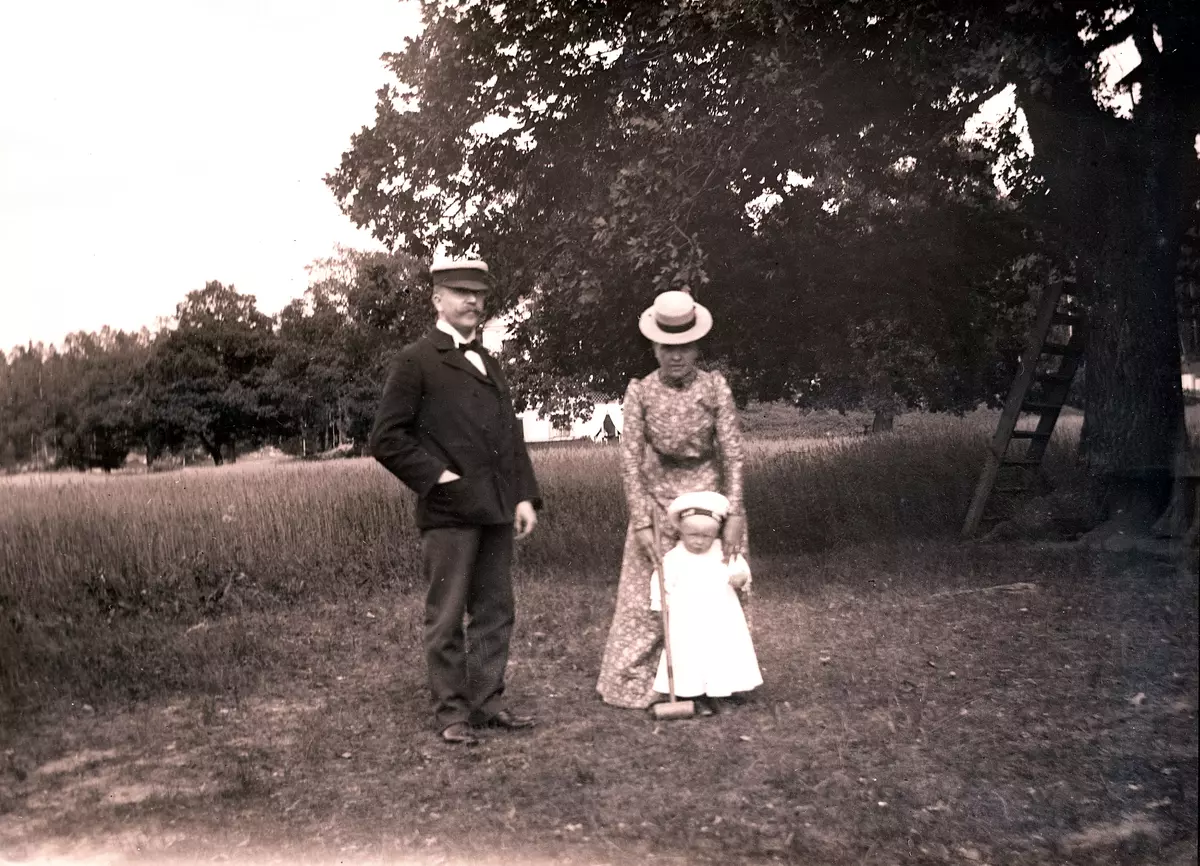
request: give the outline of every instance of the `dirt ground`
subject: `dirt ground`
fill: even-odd
[[[607,708],[594,697],[594,684],[614,587],[542,581],[523,583],[509,680],[515,703],[541,719],[533,732],[495,733],[476,749],[449,748],[437,741],[429,724],[418,648],[420,599],[408,596],[199,621],[178,635],[182,642],[207,629],[242,629],[262,650],[244,687],[207,694],[180,694],[91,705],[66,700],[23,717],[0,734],[0,862],[192,863],[721,863],[906,864],[1195,863],[1197,802],[1197,585],[1195,576],[1157,563],[1071,551],[970,551],[861,552],[863,580],[849,582],[855,563],[806,560],[763,564],[751,615],[766,686],[731,714],[658,724],[642,713]]]

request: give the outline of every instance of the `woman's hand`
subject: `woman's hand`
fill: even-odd
[[[724,561],[727,563],[737,556],[742,554],[744,546],[745,520],[742,515],[730,515],[726,517],[722,531],[722,545]]]
[[[655,535],[652,528],[644,528],[635,531],[635,538],[644,555],[653,562],[657,562],[658,554],[655,542]]]

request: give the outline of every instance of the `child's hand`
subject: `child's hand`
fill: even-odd
[[[737,590],[740,590],[744,588],[748,582],[749,576],[744,573],[737,573],[729,576],[729,582],[732,587]]]

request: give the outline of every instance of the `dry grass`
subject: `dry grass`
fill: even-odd
[[[417,570],[411,499],[375,461],[360,459],[322,463],[266,462],[153,474],[103,475],[58,474],[3,482],[0,517],[0,707],[76,692],[105,691],[141,696],[163,689],[220,687],[223,675],[199,660],[213,651],[209,645],[176,646],[167,635],[218,613],[244,612],[303,602],[357,599],[366,593],[409,589]],[[751,438],[747,471],[747,504],[755,553],[792,556],[882,541],[952,538],[959,527],[994,413],[960,419],[917,416],[901,420],[897,434],[867,437],[802,435],[822,430],[831,434],[836,415],[788,440]],[[540,530],[519,550],[519,573],[596,581],[610,578],[620,558],[625,512],[616,447],[587,444],[534,449],[534,458],[548,505]],[[1070,472],[1069,434],[1056,444],[1049,467],[1060,474]],[[270,655],[270,646],[251,649],[229,649]]]
[[[1152,566],[1096,560],[1075,552],[982,551],[941,544],[853,548],[832,556],[762,560],[754,611],[756,639],[767,685],[727,717],[656,724],[640,713],[606,708],[593,697],[596,668],[612,603],[612,582],[523,578],[509,684],[520,708],[537,712],[543,723],[531,733],[493,736],[478,750],[445,749],[429,731],[419,655],[419,595],[379,593],[348,602],[254,613],[235,618],[248,631],[267,634],[276,653],[264,677],[260,658],[241,658],[250,689],[211,694],[184,691],[145,700],[46,708],[0,741],[13,754],[0,801],[0,850],[19,860],[115,853],[143,862],[196,862],[218,858],[251,863],[795,863],[800,864],[1161,863],[1192,845],[1196,810],[1196,581]],[[976,591],[1015,580],[1032,586],[1011,591]]]
[[[81,587],[104,600],[138,608],[187,607],[241,575],[259,591],[286,598],[311,593],[359,592],[364,584],[390,586],[411,579],[414,547],[410,497],[371,459],[322,463],[266,462],[147,475],[77,475],[24,476],[0,481],[0,596],[16,609],[71,610],[77,606]],[[903,418],[898,434],[876,437],[797,437],[751,441],[748,469],[748,509],[764,542],[784,527],[792,541],[769,549],[797,553],[890,537],[931,537],[952,534],[965,508],[992,414],[961,419]],[[606,562],[619,547],[625,511],[616,448],[587,444],[534,450],[535,460],[549,506],[544,526],[524,552],[524,565],[531,570],[578,567],[581,549]],[[1057,453],[1053,465],[1067,465]]]
[[[0,489],[0,855],[26,859],[114,852],[145,861],[525,863],[1157,863],[1196,849],[1197,577],[1139,561],[1096,559],[1081,551],[961,545],[954,540],[994,414],[964,419],[904,419],[891,437],[841,436],[834,418],[791,439],[752,442],[747,491],[756,577],[753,625],[767,686],[732,716],[656,725],[640,714],[606,708],[594,698],[594,680],[613,601],[624,511],[614,448],[599,446],[535,449],[550,508],[517,562],[519,617],[510,678],[518,703],[544,719],[531,735],[496,736],[475,752],[443,749],[428,729],[419,643],[422,590],[414,585],[410,504],[383,471],[367,461],[273,464],[136,476],[58,476]],[[1069,423],[1048,467],[1061,480],[1073,473]]]

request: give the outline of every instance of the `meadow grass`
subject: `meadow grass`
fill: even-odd
[[[220,668],[208,663],[218,632],[157,648],[157,633],[219,614],[313,601],[346,600],[381,590],[409,590],[418,579],[418,539],[412,520],[413,498],[370,458],[322,462],[263,462],[151,474],[34,476],[0,483],[0,703],[122,683],[134,694],[195,682],[206,688],[224,686]],[[854,427],[855,418],[822,419],[819,437],[799,426],[791,439],[750,437],[746,470],[746,502],[753,555],[783,557],[829,552],[866,543],[954,538],[966,508],[994,414],[979,413],[964,419],[910,416],[893,435],[841,436],[836,424]],[[626,517],[617,447],[586,443],[531,449],[546,503],[539,530],[519,548],[516,568],[521,576],[592,583],[613,581],[618,571]],[[1059,476],[1071,473],[1071,425],[1065,425],[1047,464]]]
[[[447,750],[431,732],[420,649],[422,607],[410,497],[372,461],[264,463],[146,475],[33,477],[0,485],[0,808],[0,852],[25,860],[120,855],[144,861],[546,863],[872,864],[1193,862],[1196,812],[1197,575],[1072,548],[959,544],[957,535],[995,414],[960,419],[905,417],[894,435],[848,436],[860,419],[829,416],[791,436],[751,437],[746,495],[756,587],[749,612],[766,685],[732,715],[663,724],[600,704],[593,689],[614,600],[625,514],[616,447],[534,447],[533,458],[548,501],[538,533],[521,545],[515,576],[519,612],[507,680],[517,705],[543,720],[532,732],[492,735],[478,750]],[[1065,423],[1046,466],[1059,483],[1076,478],[1071,423]]]
[[[164,590],[173,599],[196,583],[193,601],[240,575],[261,589],[284,596],[358,591],[365,580],[379,586],[413,579],[417,535],[412,523],[412,497],[372,459],[247,463],[218,470],[206,467],[159,474],[101,475],[53,474],[0,481],[0,596],[12,608],[73,609],[82,591],[136,607],[155,606]],[[756,548],[792,555],[893,537],[926,538],[955,533],[979,468],[987,426],[976,419],[924,419],[887,436],[750,440],[747,467],[747,504]],[[521,567],[534,572],[610,567],[619,554],[626,512],[616,447],[586,444],[532,450],[547,505],[540,531],[522,548]],[[1051,471],[1069,471],[1069,432],[1050,456]]]

